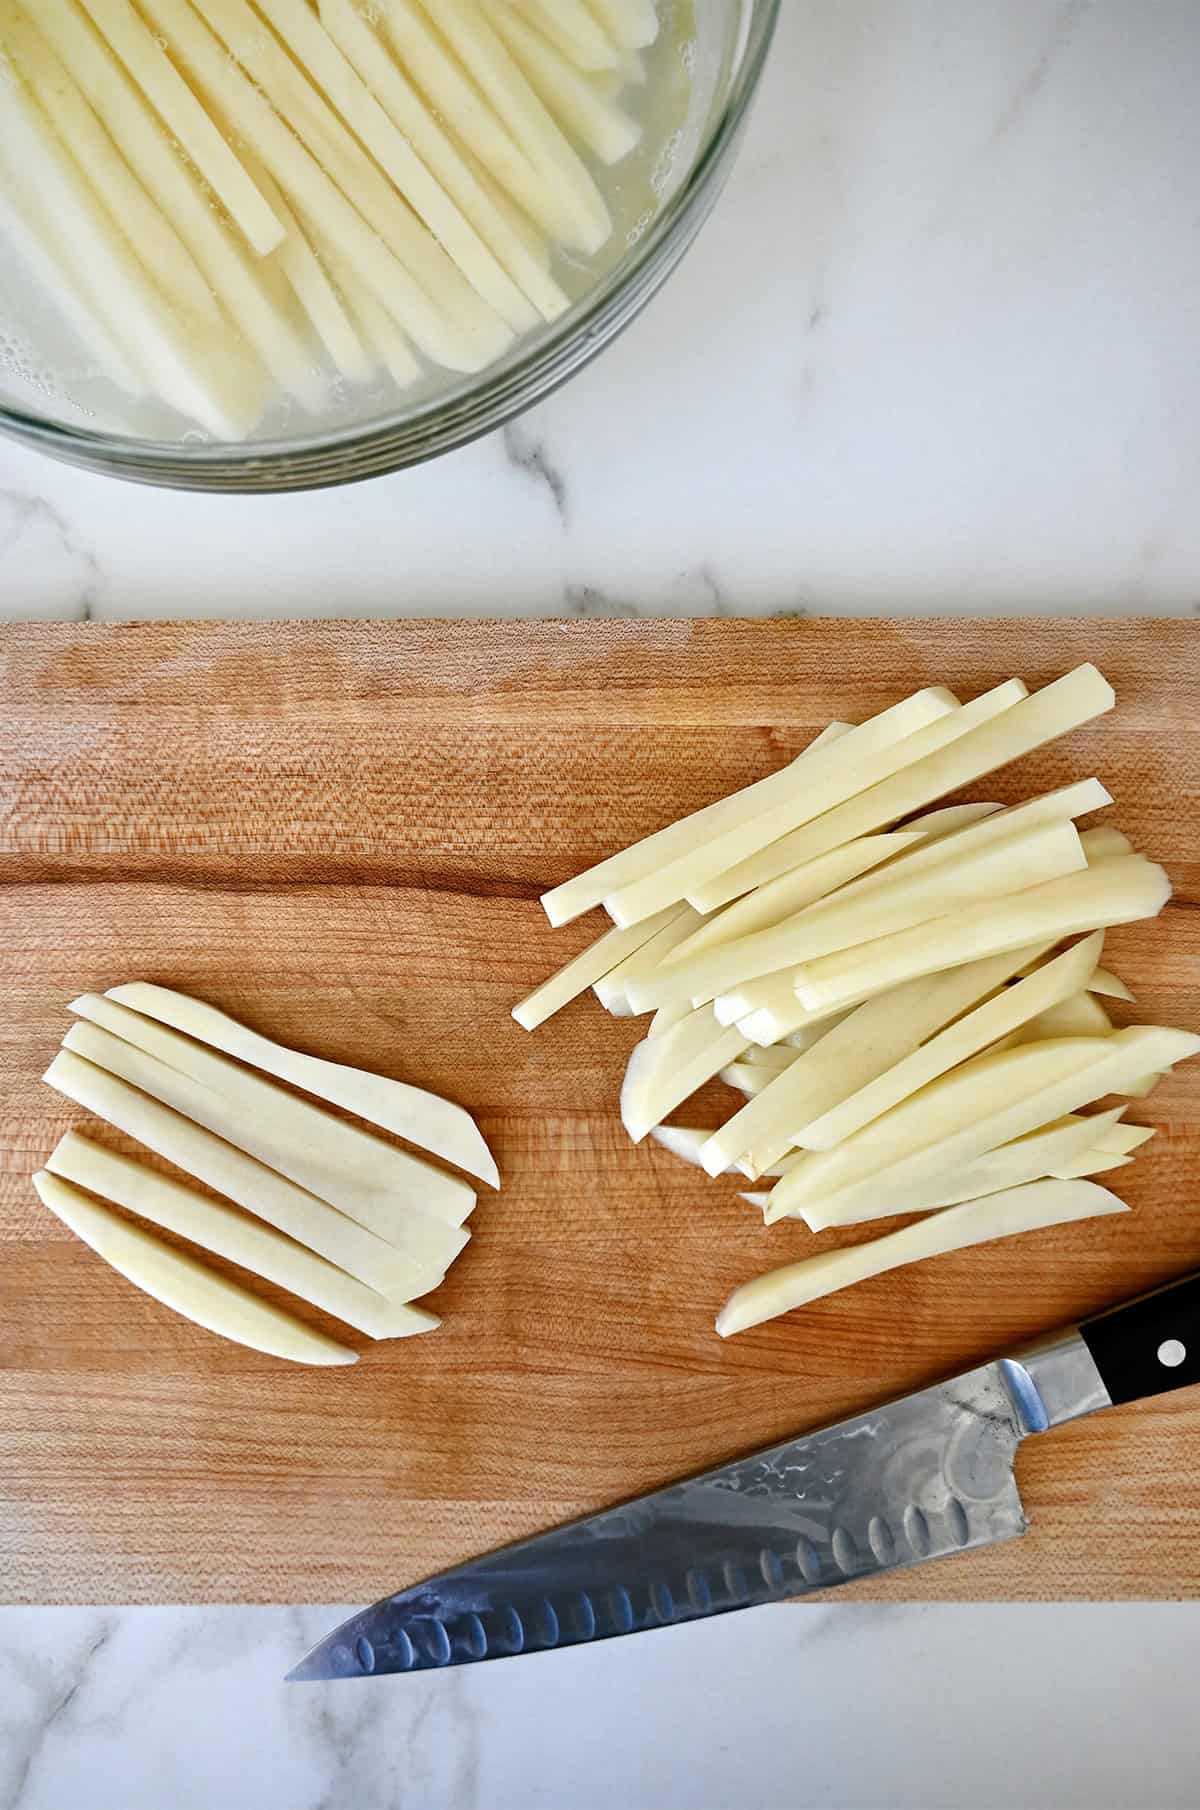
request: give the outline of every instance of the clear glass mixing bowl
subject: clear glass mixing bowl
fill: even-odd
[[[166,440],[105,427],[95,406],[81,409],[55,380],[53,348],[35,343],[22,361],[0,370],[0,431],[75,465],[143,482],[189,489],[246,493],[310,488],[358,480],[429,459],[499,427],[557,387],[599,353],[634,318],[680,260],[706,217],[730,169],[773,35],[781,0],[694,0],[694,28],[688,50],[690,77],[686,115],[674,140],[655,212],[627,234],[621,252],[560,320],[522,338],[507,355],[480,374],[462,380],[439,373],[401,406],[378,396],[340,410],[325,426],[305,416],[294,431],[223,445],[193,433]],[[38,300],[12,271],[0,269],[0,328],[26,342],[37,339]],[[39,363],[50,376],[36,376]]]

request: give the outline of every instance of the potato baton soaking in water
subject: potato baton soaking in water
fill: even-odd
[[[36,374],[38,388],[69,401],[98,427],[163,439],[277,438],[306,418],[325,428],[430,395],[485,368],[564,313],[616,264],[652,218],[669,177],[688,98],[694,24],[691,0],[602,5],[552,0],[196,0],[0,0],[0,364]]]

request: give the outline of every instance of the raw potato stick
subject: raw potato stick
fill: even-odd
[[[891,1184],[885,1174],[872,1189],[863,1188],[857,1192],[858,1209],[849,1214],[829,1208],[829,1223],[840,1226],[907,1214],[932,1211],[1058,1174],[1061,1167],[1094,1150],[1097,1142],[1125,1108],[1089,1118],[1071,1115],[1033,1133],[987,1151],[955,1168],[901,1186]],[[802,1218],[812,1231],[826,1228],[827,1206],[823,1200],[791,1216]]]
[[[658,968],[659,963],[672,953],[676,947],[705,925],[705,920],[685,904],[667,908],[662,913],[629,931],[613,933],[631,935],[651,924],[660,926],[655,933],[595,984],[593,989],[599,1002],[614,1016],[630,1016],[636,1011],[630,989]]]
[[[284,240],[284,229],[218,129],[128,0],[79,0],[93,22],[161,118],[168,135],[177,139],[259,257],[268,255]]]
[[[73,257],[86,274],[93,303],[162,398],[221,440],[240,441],[251,428],[258,406],[248,414],[236,377],[216,363],[208,369],[198,329],[185,335],[167,305],[155,294],[129,243],[116,228],[58,142],[45,116],[15,79],[8,84],[0,112],[0,156],[22,168],[28,176],[35,207],[54,221],[56,230],[71,244]]]
[[[876,750],[860,761],[847,763],[839,772],[835,761],[827,762],[774,807],[735,824],[657,877],[657,889],[664,893],[674,884],[681,896],[706,900],[705,909],[734,895],[730,890],[742,882],[722,877],[745,872],[745,863],[753,856],[794,835],[800,828],[824,817],[847,800],[962,739],[976,727],[1002,715],[1029,695],[1021,680],[1013,679],[917,728],[897,742]],[[655,893],[645,881],[605,900],[606,907],[618,922],[629,921]],[[806,852],[799,853],[796,862],[809,858]]]
[[[394,1247],[264,1165],[92,1063],[67,1051],[58,1053],[44,1077],[48,1085],[178,1167],[391,1300],[406,1301],[435,1287],[439,1278],[423,1274]]]
[[[925,1090],[832,1151],[811,1154],[781,1182],[771,1216],[802,1204],[811,1225],[810,1205],[819,1211],[823,1224],[841,1223],[843,1213],[859,1210],[884,1176],[889,1189],[943,1173],[1112,1093],[1126,1093],[1138,1074],[1188,1057],[1200,1050],[1200,1039],[1161,1027],[1130,1027],[1105,1039],[1067,1039],[978,1058]]]
[[[524,332],[536,324],[538,317],[534,308],[410,144],[304,0],[256,0],[260,9],[275,27],[282,40],[343,120],[352,124],[354,132],[468,282],[514,332]]]
[[[165,140],[157,118],[103,40],[68,0],[38,0],[38,26],[51,42],[116,144],[189,248],[211,288],[253,352],[283,390],[314,414],[324,405],[327,387],[312,370],[312,359],[303,339],[263,283],[261,266],[252,269],[252,254],[225,231],[208,197],[192,173]]]
[[[31,25],[21,8],[7,0],[0,7],[0,39],[100,203],[130,242],[137,256],[167,301],[213,324],[222,319],[209,287],[169,221],[156,206],[113,143],[48,40]]]
[[[525,0],[525,9],[545,36],[580,69],[591,72],[616,71],[619,79],[624,80],[618,51],[583,0]]]
[[[1156,916],[1169,899],[1171,888],[1164,870],[1138,856],[1123,856],[1032,888],[1017,897],[966,906],[952,918],[898,932],[871,943],[808,963],[797,971],[795,985],[800,1004],[810,1010],[837,1006],[860,994],[1034,941],[1058,941],[1065,937]]]
[[[875,1241],[819,1255],[761,1276],[735,1290],[717,1317],[716,1329],[723,1338],[887,1270],[983,1242],[1085,1218],[1128,1211],[1123,1202],[1103,1188],[1085,1181],[1040,1181],[947,1209]]]
[[[510,136],[489,103],[425,17],[416,0],[381,0],[377,15],[397,59],[425,95],[448,131],[452,131],[551,239],[577,250],[584,250],[573,214]]]
[[[1113,1029],[1112,1022],[1097,998],[1088,990],[1079,990],[1052,1005],[1020,1028],[1019,1041],[1030,1042],[1039,1039],[1077,1035],[1093,1037],[1109,1035]]]
[[[42,1170],[33,1177],[33,1185],[46,1206],[100,1256],[136,1286],[182,1316],[226,1339],[282,1359],[316,1365],[341,1365],[357,1363],[357,1353],[256,1296],[92,1200],[70,1184]]]
[[[752,853],[871,784],[883,772],[893,772],[918,758],[919,751],[965,733],[970,723],[993,709],[1011,707],[1012,697],[1019,694],[1019,683],[1013,680],[1012,687],[965,706],[943,704],[932,718],[911,715],[912,728],[897,739],[863,743],[858,739],[874,726],[874,721],[807,761],[803,770],[790,769],[790,783],[781,798],[762,809],[750,801],[730,821],[655,872],[604,897],[605,908],[617,923],[630,923],[675,898],[709,899],[705,886]]]
[[[614,44],[620,49],[635,52],[655,43],[658,33],[658,20],[655,0],[587,0],[587,4]]]
[[[1105,825],[1090,829],[1082,833],[1082,842],[1089,860],[1093,863],[1119,855],[1134,853],[1134,848],[1130,839],[1114,827]]]
[[[247,160],[257,183],[288,232],[275,257],[294,294],[336,369],[352,382],[364,382],[370,379],[377,366],[302,228],[271,176],[252,160]]]
[[[631,1052],[621,1091],[621,1119],[632,1141],[639,1142],[657,1125],[721,1069],[737,1059],[747,1045],[738,1033],[718,1026],[707,1008],[699,1009],[659,1038],[643,1041]]]
[[[418,285],[447,323],[485,360],[499,355],[512,342],[513,332],[464,278],[449,255],[420,222],[391,181],[322,96],[302,64],[289,56],[245,0],[190,0],[196,11],[258,86],[277,114]],[[294,13],[294,0],[268,0],[277,14],[287,10],[301,31],[306,18],[319,42],[305,44],[302,61],[323,47],[356,86],[361,86],[304,2],[300,15]],[[395,132],[380,108],[369,113],[360,101],[354,113],[355,130],[371,140],[369,148],[378,159],[382,148],[374,127],[389,135]],[[189,0],[152,0],[160,11],[167,7],[177,14]],[[388,136],[389,165],[397,162],[396,145]],[[414,159],[404,167],[411,181]]]
[[[949,924],[958,910],[1008,897],[1087,867],[1075,827],[1067,822],[1042,825],[929,875],[908,876],[903,860],[894,868],[892,881],[863,897],[837,895],[767,929],[705,951],[691,960],[666,966],[630,995],[635,1008],[654,1008],[686,997],[700,1004],[744,982],[771,974],[790,963],[798,966],[862,946],[917,925]]]
[[[290,1049],[249,1029],[213,1006],[168,989],[146,983],[135,983],[110,989],[106,997],[341,1108],[425,1150],[497,1189],[501,1183],[496,1161],[473,1118],[463,1107],[423,1088]]]
[[[1093,973],[1088,983],[1088,990],[1093,993],[1115,998],[1130,1003],[1134,1003],[1134,995],[1127,985],[1114,974],[1099,966]]]
[[[421,367],[402,329],[368,286],[360,281],[356,271],[327,240],[318,239],[320,251],[361,334],[398,387],[406,388],[417,382],[422,374]]]
[[[914,846],[923,839],[921,831],[914,831],[863,838],[786,873],[729,904],[695,931],[671,954],[671,965],[717,944],[723,944],[778,923],[809,904],[815,904],[854,878]]]
[[[63,1045],[190,1118],[335,1207],[423,1265],[443,1271],[466,1244],[467,1233],[433,1213],[443,1203],[431,1192],[429,1213],[415,1204],[419,1189],[406,1178],[402,1169],[380,1167],[377,1179],[364,1156],[374,1142],[392,1159],[407,1155],[244,1071],[240,1088],[212,1085],[193,1070],[147,1050],[136,1026],[125,1038],[93,1021],[73,1025]]]
[[[792,1145],[792,1128],[807,1117],[828,1110],[917,1050],[925,1040],[1002,985],[1029,952],[981,962],[900,988],[864,1003],[847,1014],[787,1070],[783,1078],[751,1105],[737,1113],[713,1135],[701,1160],[710,1175],[744,1158],[751,1179],[757,1178]]]
[[[450,369],[471,373],[488,361],[454,323],[446,320],[418,283],[239,68],[227,51],[185,0],[143,0],[147,10],[196,85],[237,134],[250,144],[305,220],[342,255],[358,277],[407,331],[428,358]]]
[[[542,895],[541,901],[551,925],[557,928],[601,903],[607,893],[652,873],[684,851],[701,845],[707,837],[743,812],[760,810],[795,784],[795,768],[847,736],[862,734],[849,726],[833,723],[788,765],[758,781],[648,835]],[[884,715],[890,719],[880,733],[905,733],[916,705],[906,699],[900,726],[896,725],[896,707]]]
[[[574,225],[577,247],[589,255],[598,251],[611,236],[612,222],[606,204],[587,169],[554,122],[482,12],[461,0],[420,0],[426,14],[455,53],[516,144],[558,197]]]
[[[494,186],[455,144],[351,0],[320,0],[320,20],[393,122],[495,254],[544,320],[553,321],[566,311],[569,299],[549,273],[549,252],[533,226],[503,191]]]
[[[682,908],[673,907],[630,930],[612,929],[600,936],[511,1009],[511,1015],[525,1030],[532,1031],[621,964],[674,920]]]
[[[1085,663],[944,748],[841,804],[808,825],[792,849],[793,860],[810,859],[848,840],[891,824],[950,792],[975,781],[1114,708],[1114,690],[1094,666]]]
[[[530,85],[563,132],[584,144],[604,165],[615,165],[633,150],[642,136],[640,128],[619,105],[600,94],[561,51],[539,34],[504,0],[499,5],[488,3],[488,18]]]
[[[831,1150],[857,1131],[994,1042],[1038,1020],[1053,1007],[1077,992],[1094,968],[1103,946],[1103,935],[1097,931],[1011,987],[1005,988],[961,1017],[894,1066],[823,1114],[814,1116],[794,1129],[792,1142],[811,1150]],[[1068,1034],[1047,1027],[1046,1037]],[[1094,1027],[1084,1035],[1097,1035]]]
[[[47,1160],[46,1168],[52,1173],[258,1275],[377,1340],[408,1336],[437,1328],[439,1317],[419,1308],[389,1300],[273,1228],[70,1130]]]

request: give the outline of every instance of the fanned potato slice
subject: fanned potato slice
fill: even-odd
[[[735,1290],[717,1317],[716,1330],[724,1338],[887,1270],[991,1240],[1085,1218],[1127,1211],[1125,1204],[1107,1190],[1085,1181],[1039,1181],[939,1212],[877,1240],[820,1255],[767,1273]]]
[[[343,1365],[357,1362],[357,1353],[241,1287],[112,1212],[58,1177],[41,1170],[33,1178],[33,1184],[44,1204],[101,1257],[133,1284],[185,1318],[229,1340],[290,1361],[318,1365]]]
[[[47,1160],[46,1170],[270,1281],[375,1339],[405,1337],[434,1329],[440,1324],[438,1316],[415,1306],[393,1302],[272,1227],[73,1131],[67,1132]]]
[[[674,906],[654,918],[628,929],[613,928],[601,935],[512,1008],[511,1016],[525,1029],[531,1032],[589,988],[623,965],[626,960],[673,923],[686,907]]]
[[[388,1242],[246,1154],[93,1063],[68,1051],[61,1051],[43,1077],[54,1089],[247,1210],[391,1300],[408,1301],[437,1287],[444,1271],[417,1264]]]
[[[1050,1016],[1050,1009],[1074,995],[1093,970],[1103,944],[1102,933],[1094,933],[1011,987],[1004,988],[925,1042],[899,1062],[829,1110],[793,1127],[792,1142],[811,1150],[830,1150],[913,1094],[1014,1031]],[[1101,1031],[1045,1030],[1044,1036],[1105,1035],[1111,1028],[1106,1019]]]
[[[948,919],[903,930],[857,948],[821,958],[797,969],[796,992],[801,1005],[811,1010],[837,1006],[868,992],[1030,942],[1049,941],[1158,915],[1170,897],[1171,885],[1163,869],[1137,856],[1122,856],[1050,881],[1011,898],[968,905]]]
[[[903,860],[896,865],[890,882],[864,896],[835,895],[769,928],[666,965],[630,993],[633,1005],[646,1009],[688,998],[694,1003],[705,1002],[741,983],[770,974],[792,962],[798,967],[842,951],[849,951],[917,925],[951,923],[962,908],[1015,895],[1087,867],[1076,830],[1071,822],[1043,824],[926,874],[907,875]]]

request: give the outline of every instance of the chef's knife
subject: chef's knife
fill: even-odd
[[[1024,1438],[1103,1408],[1200,1382],[1200,1277],[1199,1273],[1099,1316],[1019,1356],[1005,1357],[892,1403],[487,1555],[384,1599],[336,1628],[288,1676],[293,1680],[331,1679],[416,1671],[569,1646],[755,1606],[1014,1537],[1028,1526],[1013,1474],[1016,1449]]]

